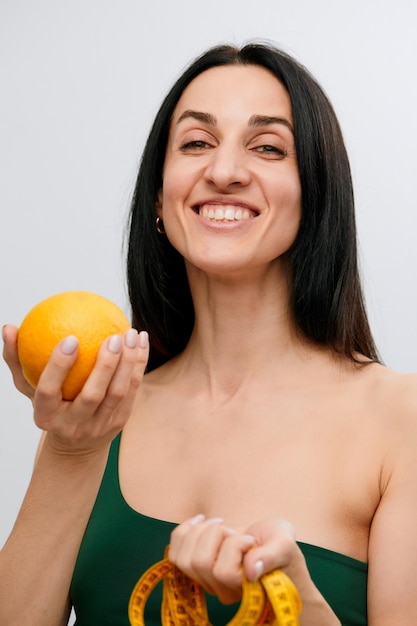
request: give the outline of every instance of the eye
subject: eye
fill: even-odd
[[[269,144],[257,146],[251,150],[255,152],[269,157],[282,158],[288,155],[286,151],[273,145]]]
[[[206,141],[200,140],[193,140],[191,141],[187,141],[180,145],[180,150],[184,152],[197,151],[199,151],[205,149],[210,148],[210,143],[209,145]]]

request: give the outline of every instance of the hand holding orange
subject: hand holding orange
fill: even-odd
[[[80,391],[94,366],[99,348],[106,338],[114,334],[122,334],[130,328],[130,323],[121,309],[111,301],[101,296],[85,291],[69,291],[54,295],[37,304],[25,317],[19,329],[18,338],[18,354],[24,377],[35,388],[42,372],[56,346],[61,340],[70,335],[76,336],[80,344],[77,358],[64,383],[62,390],[63,398],[71,401]]]

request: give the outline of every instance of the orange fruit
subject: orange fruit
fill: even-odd
[[[35,388],[42,372],[50,357],[53,350],[60,341],[69,335],[75,335],[80,343],[77,358],[63,385],[62,394],[64,399],[71,400],[80,392],[95,363],[98,351],[103,341],[110,335],[123,333],[130,328],[130,323],[121,309],[111,301],[101,296],[85,291],[69,291],[54,295],[44,300],[31,309],[22,322],[18,334],[18,353],[24,377]]]

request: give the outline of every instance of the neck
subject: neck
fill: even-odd
[[[176,365],[183,374],[195,379],[198,386],[198,380],[211,390],[211,394],[232,394],[243,384],[263,371],[269,371],[273,362],[275,372],[280,365],[281,370],[299,358],[300,351],[305,349],[306,342],[301,339],[293,321],[289,304],[289,289],[286,277],[277,280],[276,272],[271,272],[266,276],[254,276],[250,281],[246,275],[244,280],[230,280],[202,275],[190,278],[195,311],[195,326],[189,342],[184,352],[178,358]]]

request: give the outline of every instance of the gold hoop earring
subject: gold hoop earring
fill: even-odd
[[[163,225],[163,220],[158,216],[156,219],[156,229],[159,234],[165,234],[164,223]]]

